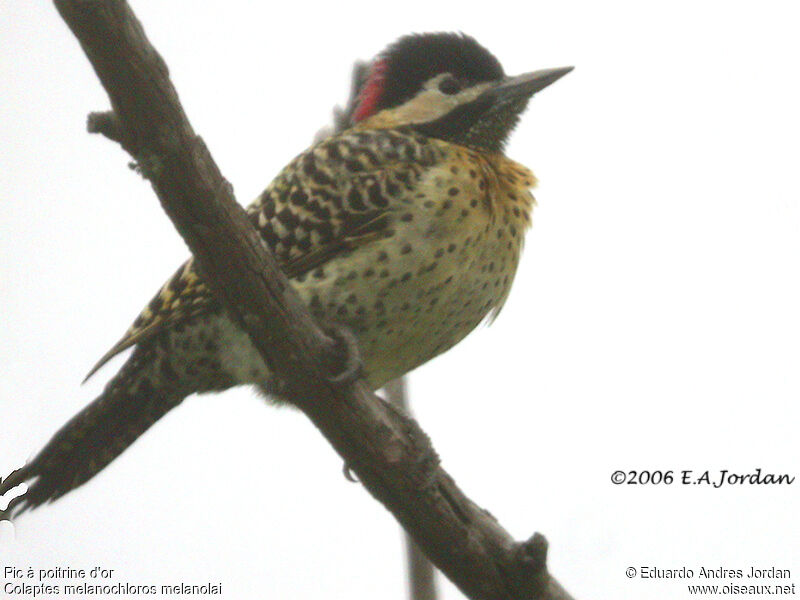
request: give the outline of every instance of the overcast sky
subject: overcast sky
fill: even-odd
[[[800,475],[797,435],[800,394],[800,105],[798,17],[796,3],[676,2],[535,2],[276,3],[148,0],[131,2],[152,41],[166,60],[186,111],[244,204],[250,202],[329,119],[332,105],[346,101],[352,61],[369,58],[398,36],[411,31],[462,30],[492,49],[510,73],[575,64],[575,71],[536,97],[514,135],[507,154],[533,169],[540,180],[534,222],[511,296],[498,321],[410,376],[413,408],[449,471],[464,490],[521,540],[540,530],[550,541],[550,569],[579,600],[631,598],[650,600],[687,597],[685,582],[627,579],[626,567],[789,568],[800,585],[800,479],[790,486],[612,485],[614,470],[764,473]],[[341,460],[300,412],[269,407],[252,390],[242,388],[222,394],[188,398],[89,484],[55,503],[0,526],[0,565],[115,569],[113,583],[159,584],[222,582],[224,598],[404,598],[403,551],[397,523],[360,486],[343,478]],[[108,107],[108,100],[77,43],[48,2],[0,2],[0,470],[4,475],[38,450],[58,427],[97,395],[123,361],[118,358],[81,387],[86,371],[118,338],[188,252],[145,182],[126,166],[130,160],[116,145],[85,133],[85,114]],[[444,599],[461,598],[455,587],[441,582]]]

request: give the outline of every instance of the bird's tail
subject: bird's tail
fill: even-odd
[[[188,393],[182,391],[156,371],[162,364],[153,354],[154,349],[137,348],[117,375],[110,381],[101,395],[64,425],[32,460],[0,481],[0,496],[21,483],[28,483],[28,489],[24,494],[11,500],[6,510],[0,512],[0,520],[56,499],[88,481],[120,454],[161,417],[180,402]]]

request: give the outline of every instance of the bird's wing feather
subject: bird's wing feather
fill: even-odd
[[[338,255],[377,238],[391,227],[393,199],[409,191],[424,168],[438,160],[434,150],[424,138],[387,131],[376,136],[365,132],[346,132],[323,141],[299,156],[286,167],[246,211],[288,277],[293,279],[312,271]],[[164,285],[140,314],[125,334],[98,362],[87,375],[86,380],[119,352],[146,341],[165,329],[219,308],[210,291],[198,274],[191,258]]]

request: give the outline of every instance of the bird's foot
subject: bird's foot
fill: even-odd
[[[363,370],[363,364],[357,339],[351,330],[343,325],[335,324],[325,325],[325,331],[334,341],[335,346],[332,353],[335,358],[330,373],[327,378],[329,382],[336,386],[344,387],[352,384],[360,378]]]

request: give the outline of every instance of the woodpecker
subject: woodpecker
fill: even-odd
[[[405,35],[372,60],[346,118],[350,127],[318,142],[290,162],[246,211],[311,313],[322,322],[344,325],[354,333],[361,349],[364,377],[375,390],[452,347],[485,319],[496,316],[508,296],[535,200],[530,190],[537,182],[530,170],[503,155],[504,144],[532,96],[570,71],[571,67],[536,71],[508,78],[496,57],[468,35],[449,33]],[[32,460],[0,482],[0,495],[25,482],[28,491],[9,502],[6,517],[58,498],[92,478],[158,420],[190,394],[222,390],[247,383],[274,391],[273,377],[245,333],[229,317],[210,292],[190,259],[167,281],[120,340],[93,368],[89,376],[115,355],[133,346],[133,352],[99,397],[66,423]]]

